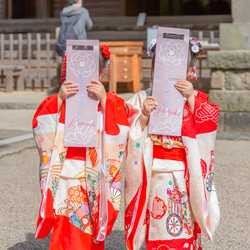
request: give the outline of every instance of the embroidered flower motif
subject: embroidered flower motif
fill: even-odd
[[[85,215],[88,215],[89,213],[89,205],[87,204],[83,204],[85,205],[81,205],[81,208]]]
[[[151,249],[153,250],[176,250],[176,249],[168,247],[167,245],[161,245],[156,248]]]
[[[79,207],[76,211],[76,214],[78,218],[82,219],[85,215],[84,211],[80,208]]]
[[[170,41],[162,43],[160,47],[159,56],[161,60],[162,60],[164,64],[169,65],[169,63],[172,63],[174,65],[178,65],[182,62],[181,61],[185,59],[185,56],[184,49],[183,45],[174,41],[170,40]]]
[[[153,201],[152,209],[151,214],[152,218],[157,219],[161,219],[166,214],[167,208],[166,204],[165,204],[164,200],[160,199],[159,197],[155,197]]]
[[[68,194],[70,199],[73,204],[74,204],[75,208],[77,208],[81,206],[83,204],[87,203],[87,199],[86,190],[84,189],[79,185],[78,186],[74,186],[70,188],[69,187]]]
[[[195,113],[197,120],[198,123],[201,123],[209,121],[214,122],[216,124],[218,119],[219,113],[219,111],[213,106],[206,102],[206,103],[201,104],[201,106],[197,109]]]
[[[101,47],[101,49],[102,53],[105,58],[108,59],[110,58],[111,52],[110,48],[108,46],[104,45]]]
[[[72,56],[69,60],[69,66],[70,70],[72,70],[75,75],[78,76],[81,74],[84,77],[89,77],[91,74],[96,68],[95,60],[94,59],[93,55],[89,54],[88,55],[85,51],[81,51],[77,53],[72,55]]]
[[[201,50],[200,49],[198,45],[196,44],[191,47],[192,52],[196,54],[197,53]]]
[[[115,171],[116,173],[117,167],[116,169],[115,165],[110,165],[109,174],[112,176],[114,176]]]
[[[179,203],[181,202],[181,201],[180,197],[177,193],[173,195],[173,199]]]
[[[113,181],[116,182],[120,182],[121,180],[121,172],[120,171],[118,172],[117,173],[114,178]]]
[[[91,222],[89,217],[85,216],[84,216],[81,221],[84,228],[87,228],[90,224]]]
[[[172,191],[169,187],[167,190],[167,194],[172,202],[176,203],[183,204],[187,202],[187,195],[185,191],[180,191],[178,187],[177,186],[175,190],[175,187]]]

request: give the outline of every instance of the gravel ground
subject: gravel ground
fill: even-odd
[[[35,239],[34,235],[41,196],[40,194],[38,180],[38,165],[39,159],[32,139],[23,143],[24,147],[20,150],[12,150],[10,155],[0,155],[0,169],[1,173],[0,178],[0,249],[20,250],[48,249],[50,237],[39,240]],[[248,233],[249,191],[249,155],[250,141],[236,140],[217,140],[215,152],[215,183],[220,203],[221,211],[221,222],[212,242],[210,242],[203,238],[203,245],[204,249],[218,250],[225,249],[245,250],[250,249]],[[126,249],[124,245],[123,220],[123,208],[111,234],[106,241],[106,250],[119,250]],[[1,147],[0,150],[5,151]]]

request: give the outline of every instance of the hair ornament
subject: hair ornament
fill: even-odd
[[[197,79],[196,70],[196,66],[194,66],[190,75],[190,80],[192,80],[196,81]]]
[[[198,54],[200,51],[200,47],[198,45],[198,41],[193,38],[194,37],[189,37],[189,41],[191,46],[191,50],[194,54]]]
[[[197,44],[193,44],[195,45],[192,45],[191,49],[193,53],[197,54],[198,52],[199,54],[200,49],[198,45]]]
[[[156,39],[152,39],[149,44],[147,48],[147,55],[150,56],[151,56],[152,49],[155,45],[157,41]]]
[[[106,45],[102,45],[104,46],[100,46],[102,47],[100,48],[105,59],[108,59],[106,60],[110,59],[111,52],[110,48]]]
[[[104,45],[100,47],[101,51],[103,55],[106,60],[105,61],[105,68],[109,63],[110,65],[110,58],[111,52],[110,48],[106,45]]]
[[[65,51],[63,61],[62,72],[61,79],[61,83],[64,83],[66,80],[66,70],[67,56]]]
[[[193,53],[191,65],[192,65],[192,70],[190,76],[190,80],[194,80],[195,81],[197,80],[196,69],[196,57],[201,51],[201,47],[200,49],[199,42],[197,40],[192,37],[189,37],[189,38],[191,53]]]

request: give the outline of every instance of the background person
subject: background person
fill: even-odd
[[[86,40],[87,38],[86,29],[90,30],[92,28],[93,24],[88,11],[86,8],[82,7],[82,0],[69,0],[69,3],[70,5],[62,9],[62,16],[65,17],[70,17],[74,16],[79,15],[79,19],[78,20],[74,25],[74,29],[76,33],[77,37],[77,39],[82,40]]]

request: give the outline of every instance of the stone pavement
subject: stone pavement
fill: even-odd
[[[39,187],[38,169],[39,159],[32,136],[31,121],[37,107],[46,95],[46,92],[14,92],[9,94],[0,92],[0,195],[0,250],[4,249],[19,250],[48,249],[49,243],[49,238],[36,240],[34,236],[37,218],[41,197]],[[203,237],[203,245],[205,250],[229,249],[242,250],[250,249],[248,233],[249,191],[249,170],[250,166],[249,159],[250,137],[248,134],[219,134],[215,147],[215,182],[221,209],[221,222],[212,242],[210,242]],[[122,200],[121,211],[115,224],[113,231],[106,241],[106,250],[118,250],[126,249],[124,245],[123,218],[124,209]],[[120,95],[126,100],[133,94],[129,93]],[[123,171],[122,175],[124,181],[125,167],[124,162],[122,167]]]

